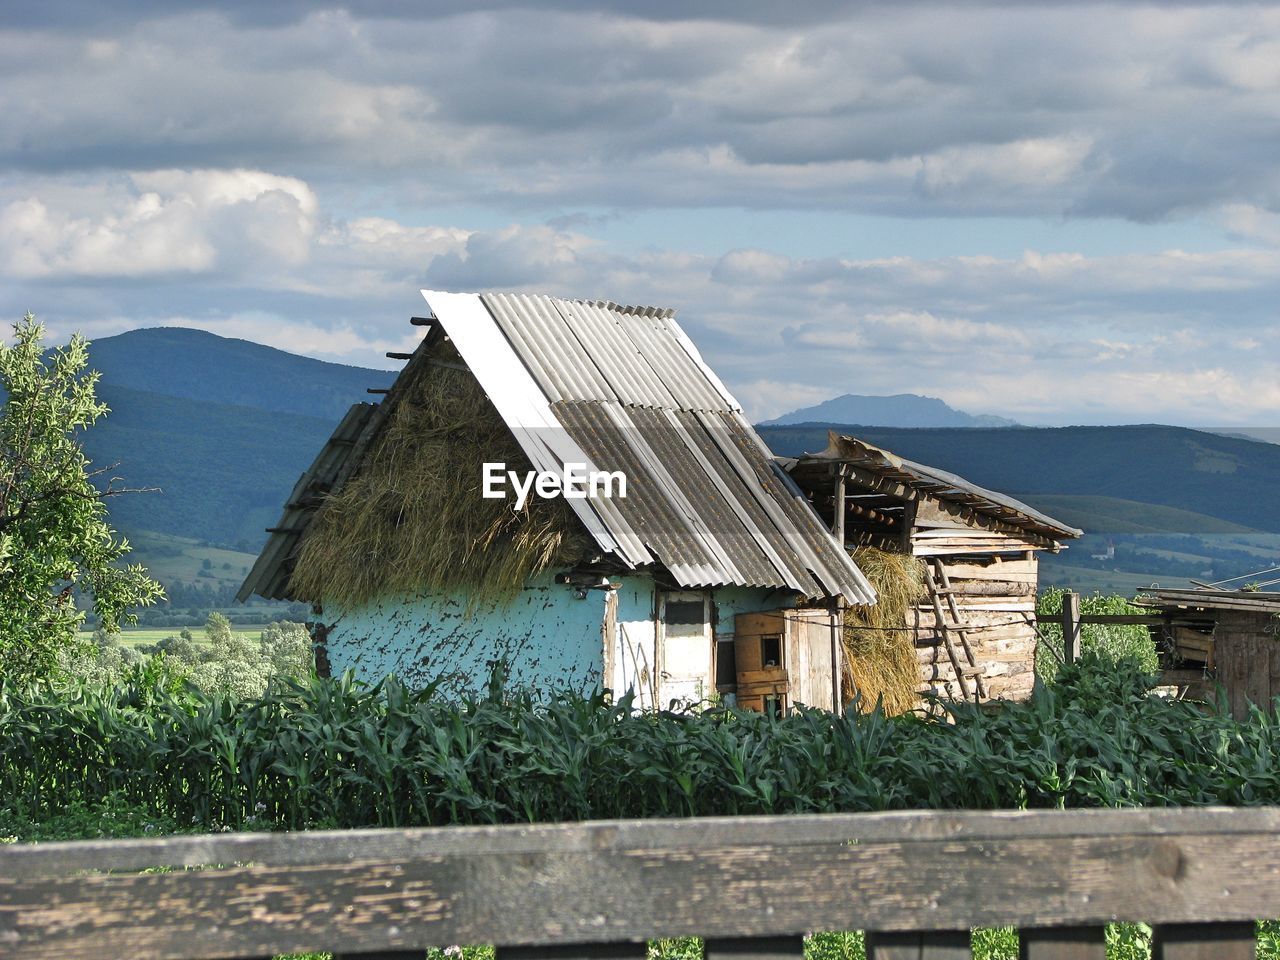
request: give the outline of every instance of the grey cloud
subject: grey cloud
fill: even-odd
[[[79,326],[94,336],[132,326],[179,322],[263,340],[291,336],[317,354],[370,365],[379,363],[382,350],[405,339],[405,318],[421,309],[416,287],[516,289],[672,305],[703,352],[757,417],[782,412],[789,394],[914,391],[940,395],[959,405],[1034,420],[1090,412],[1090,418],[1184,420],[1212,413],[1224,422],[1273,417],[1280,404],[1280,368],[1267,351],[1240,351],[1232,345],[1268,332],[1280,284],[1280,253],[1236,252],[1198,256],[901,259],[876,263],[794,258],[746,250],[717,258],[668,250],[626,256],[570,231],[542,226],[471,232],[415,227],[379,220],[329,224],[315,232],[307,261],[291,265],[239,263],[233,279],[212,267],[177,278],[9,277],[4,298],[9,315],[30,308],[46,316],[60,333]],[[290,223],[295,211],[269,202],[256,214]],[[215,231],[208,236],[219,249],[238,240]],[[1212,306],[1215,336],[1203,335]]]
[[[1272,205],[1280,193],[1274,115],[1280,108],[1280,84],[1268,71],[1271,38],[1280,33],[1276,11],[1252,8],[1160,12],[1154,8],[994,7],[829,7],[782,22],[744,8],[731,22],[689,21],[656,7],[640,20],[615,7],[566,5],[537,9],[436,4],[420,15],[394,3],[282,14],[260,19],[233,5],[162,17],[144,4],[138,17],[96,31],[15,26],[0,36],[1,170],[28,171],[241,166],[305,175],[319,190],[376,185],[428,202],[503,204],[511,209],[590,205],[821,208],[901,215],[1121,216],[1145,222],[1235,203]],[[973,172],[1028,141],[1090,143],[1071,168],[986,177]]]

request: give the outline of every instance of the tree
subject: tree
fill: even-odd
[[[197,685],[208,691],[216,691],[243,699],[260,696],[266,688],[270,671],[270,662],[264,655],[260,644],[232,630],[229,620],[222,613],[212,612],[207,619],[205,631],[209,646],[198,665],[193,670],[192,678]]]
[[[260,635],[260,642],[263,656],[269,662],[272,675],[279,676],[304,677],[310,675],[314,669],[313,640],[304,624],[287,621],[276,621],[267,625]]]
[[[86,611],[79,607],[78,597],[88,598],[102,628],[109,633],[134,620],[130,609],[162,599],[162,589],[139,564],[120,564],[131,548],[108,524],[106,498],[125,491],[113,487],[116,478],[95,486],[111,468],[92,470],[78,437],[109,411],[95,396],[99,374],[88,370],[88,342],[76,334],[67,345],[45,353],[43,326],[29,313],[14,328],[13,343],[0,345],[0,389],[4,394],[0,415],[0,677],[25,678],[55,674],[59,653],[74,648]]]

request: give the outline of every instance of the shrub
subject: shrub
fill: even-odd
[[[1156,670],[1158,665],[1157,653],[1147,628],[1139,625],[1084,624],[1081,628],[1081,648],[1115,664],[1131,659],[1147,672]],[[1036,648],[1036,671],[1038,679],[1046,683],[1053,682],[1063,658],[1063,639],[1061,626],[1056,624],[1041,624],[1039,630],[1043,640]],[[1144,614],[1149,612],[1130,603],[1123,597],[1097,593],[1081,597],[1081,614]],[[1064,590],[1055,588],[1041,592],[1037,604],[1037,613],[1041,616],[1061,616]]]

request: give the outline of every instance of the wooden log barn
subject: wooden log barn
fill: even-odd
[[[1034,656],[1038,638],[1035,616],[1039,552],[1057,551],[1082,532],[1005,495],[984,489],[954,474],[907,460],[853,437],[830,432],[826,450],[781,461],[847,550],[873,549],[920,559],[924,589],[904,613],[902,622],[882,628],[906,630],[918,665],[917,693],[974,701],[1027,698],[1034,687]],[[877,583],[883,604],[886,590]]]
[[[1267,708],[1280,693],[1280,594],[1245,590],[1155,588],[1144,592],[1133,602],[1150,609],[1160,621],[1148,624],[1159,653],[1163,684],[1178,687],[1181,694],[1191,699],[1214,700],[1219,684],[1235,719],[1245,719],[1251,704]]]

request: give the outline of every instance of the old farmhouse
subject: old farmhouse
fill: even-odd
[[[354,405],[297,486],[240,594],[311,601],[321,667],[377,679],[391,671],[416,684],[439,680],[457,689],[482,687],[495,660],[507,662],[514,682],[539,687],[633,689],[643,706],[739,691],[761,709],[784,709],[793,702],[839,709],[842,607],[873,604],[876,593],[745,419],[741,407],[702,359],[669,310],[524,295],[424,293],[431,309],[426,334],[381,403]],[[561,471],[578,464],[586,475],[624,475],[625,494],[570,497],[485,497],[487,480]],[[755,667],[739,675],[734,640],[746,616],[768,610],[786,627],[775,638],[752,626]]]
[[[240,594],[310,601],[319,668],[377,679],[392,671],[416,685],[438,681],[455,690],[480,688],[497,660],[506,663],[514,683],[548,689],[605,687],[633,691],[643,707],[731,694],[746,708],[782,711],[797,703],[838,710],[857,695],[895,711],[914,708],[925,694],[974,700],[1026,697],[1033,684],[1038,550],[1053,549],[1078,532],[1016,501],[848,437],[832,436],[827,450],[791,460],[774,458],[668,310],[526,295],[423,293],[432,309],[423,338],[399,376],[380,403],[354,405],[296,486]],[[567,483],[566,464],[579,471],[580,485]]]

